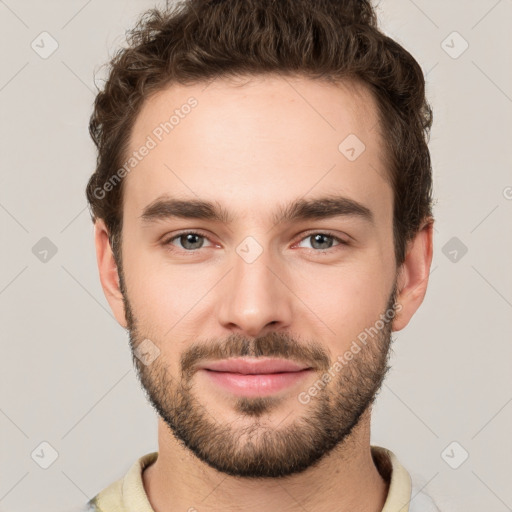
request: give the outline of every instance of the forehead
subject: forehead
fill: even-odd
[[[163,194],[185,198],[201,198],[229,205],[241,215],[253,213],[258,204],[268,209],[278,202],[328,193],[338,192],[366,204],[373,204],[375,210],[391,207],[392,193],[387,179],[375,100],[367,88],[360,83],[348,81],[338,84],[297,77],[258,76],[241,80],[216,79],[212,82],[189,85],[173,85],[147,98],[135,121],[131,134],[127,158],[135,152],[140,155],[125,179],[124,194],[125,213],[140,214],[144,207]],[[141,151],[144,146],[151,149]]]

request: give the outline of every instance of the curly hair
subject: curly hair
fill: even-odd
[[[127,32],[127,46],[118,50],[109,63],[108,76],[103,89],[97,93],[88,129],[98,151],[96,169],[88,181],[86,192],[92,220],[103,219],[109,232],[111,246],[118,265],[121,261],[120,245],[122,228],[123,180],[106,194],[99,194],[125,160],[131,130],[144,102],[153,94],[173,84],[196,84],[220,77],[246,77],[268,74],[296,76],[333,82],[352,80],[367,86],[376,100],[379,129],[383,140],[387,178],[393,189],[393,229],[396,267],[404,262],[408,243],[425,224],[432,222],[432,172],[428,144],[433,112],[425,97],[425,80],[420,66],[410,53],[378,28],[376,14],[370,0],[184,0],[166,9],[150,8],[139,17],[134,28]]]

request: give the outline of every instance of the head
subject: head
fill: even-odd
[[[432,177],[427,142],[433,116],[425,98],[425,85],[421,68],[409,53],[377,28],[376,16],[369,1],[242,0],[220,1],[191,0],[165,12],[152,9],[141,17],[124,48],[111,61],[108,79],[96,99],[89,130],[98,150],[97,167],[86,188],[91,208],[102,287],[119,324],[128,329],[137,373],[149,399],[173,435],[204,462],[225,473],[248,477],[277,477],[303,471],[346,441],[372,405],[387,371],[392,331],[403,330],[425,297],[432,254]],[[239,396],[213,383],[203,367],[205,362],[241,356],[289,358],[311,369],[303,378],[280,391],[262,396]]]

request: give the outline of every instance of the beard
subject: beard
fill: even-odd
[[[180,356],[180,376],[171,375],[163,357],[158,357],[147,366],[136,355],[136,349],[146,338],[139,329],[136,317],[127,296],[121,269],[120,285],[123,296],[133,360],[139,380],[149,401],[167,426],[171,434],[200,460],[220,472],[233,476],[249,478],[279,478],[302,472],[319,463],[324,456],[336,448],[341,448],[365,412],[369,412],[388,370],[392,327],[388,312],[395,309],[396,279],[385,312],[380,317],[384,325],[359,351],[336,372],[332,370],[334,363],[323,346],[317,343],[299,343],[287,333],[275,331],[259,338],[248,339],[237,333],[220,342],[216,340],[192,343]],[[320,378],[330,369],[331,378],[306,404],[297,399],[293,412],[299,412],[296,419],[280,427],[264,421],[272,411],[291,400],[289,396],[233,397],[233,408],[243,423],[223,421],[208,410],[208,403],[194,392],[192,381],[200,361],[242,356],[263,357],[280,357],[302,362],[314,368]],[[152,339],[156,346],[162,347],[162,341]]]

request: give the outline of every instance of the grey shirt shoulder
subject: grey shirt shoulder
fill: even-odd
[[[432,498],[427,494],[423,492],[417,487],[413,484],[412,486],[411,499],[409,506],[409,512],[441,512]]]
[[[66,512],[101,512],[101,510],[91,501],[87,502],[87,503],[75,508],[71,510],[67,510]]]

